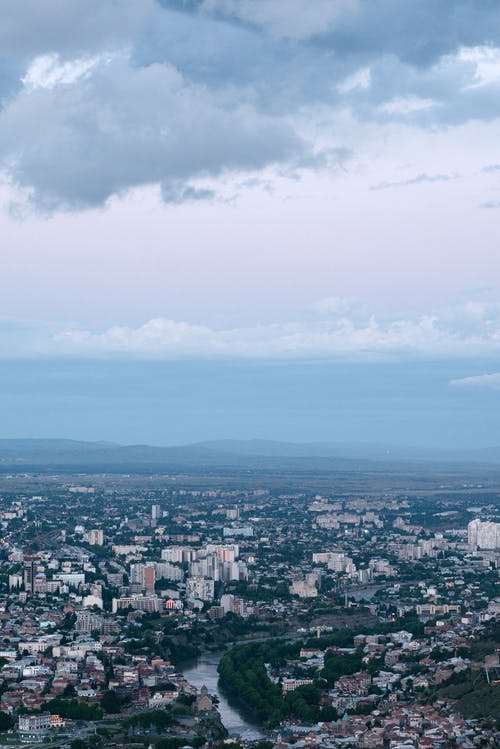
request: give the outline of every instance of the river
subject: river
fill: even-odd
[[[205,684],[210,694],[216,695],[219,701],[218,709],[222,722],[230,735],[238,734],[242,739],[251,740],[257,740],[264,737],[264,733],[255,725],[248,721],[237,708],[229,704],[227,698],[221,690],[218,683],[218,676],[217,667],[223,652],[203,653],[195,662],[181,670],[188,682],[199,689]]]

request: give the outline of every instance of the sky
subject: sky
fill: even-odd
[[[500,5],[493,0],[111,0],[3,0],[0,17],[0,437],[62,437],[173,444],[216,438],[320,440],[471,447],[500,444]]]

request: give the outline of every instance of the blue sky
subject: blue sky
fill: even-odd
[[[335,361],[248,362],[234,361],[143,361],[47,359],[5,362],[0,371],[0,407],[2,416],[0,436],[53,437],[65,436],[91,440],[96,438],[127,443],[182,444],[205,439],[244,438],[270,438],[288,441],[324,441],[447,447],[477,447],[495,445],[498,432],[498,392],[490,388],[449,385],[451,376],[482,372],[488,362],[453,361],[400,361],[363,364]]]
[[[499,443],[500,351],[500,5],[490,0],[97,0],[5,0],[0,11],[0,369],[3,436],[64,436],[171,444],[215,437],[319,439],[462,445]]]

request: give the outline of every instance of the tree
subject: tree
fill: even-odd
[[[253,745],[253,749],[273,749],[274,744],[270,741],[264,740],[260,740],[262,741],[259,741]]]
[[[77,738],[77,739],[72,740],[70,745],[71,749],[87,749],[87,746],[85,741],[81,739]]]
[[[11,716],[8,715],[2,712],[0,712],[0,732],[3,732],[8,730],[13,727],[14,722]]]
[[[332,705],[328,705],[322,708],[320,716],[322,721],[327,722],[335,722],[338,718],[338,714],[336,709]]]
[[[105,713],[119,713],[122,706],[122,702],[114,690],[107,690],[104,694],[101,700],[100,704]]]

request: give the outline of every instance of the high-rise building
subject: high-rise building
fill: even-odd
[[[147,592],[154,592],[156,578],[155,569],[155,562],[149,562],[144,564],[142,563],[132,564],[130,570],[130,585],[138,590],[144,590]]]
[[[159,579],[165,579],[175,581],[180,581],[184,578],[184,573],[181,567],[173,564],[169,562],[155,562],[155,567],[156,577]]]
[[[239,581],[248,579],[248,571],[245,562],[224,562],[222,566],[222,579],[225,581]]]
[[[218,557],[221,562],[233,562],[238,558],[239,554],[239,546],[236,544],[207,544],[206,549],[208,553],[215,553]]]
[[[34,583],[37,572],[37,561],[36,557],[32,556],[25,556],[23,566],[23,579],[25,591],[29,593],[34,593]]]
[[[158,520],[162,516],[160,504],[153,504],[151,510],[151,514],[152,520]]]
[[[187,598],[199,599],[203,601],[208,601],[213,600],[214,594],[214,581],[198,577],[192,577],[187,580],[186,593]]]
[[[147,592],[154,592],[156,575],[155,572],[155,567],[154,563],[147,563],[144,567],[144,587]]]
[[[474,549],[495,550],[500,549],[500,523],[488,522],[484,522],[478,519],[473,519],[468,525],[468,543],[470,547]]]
[[[235,596],[231,594],[223,594],[221,597],[220,604],[224,611],[224,614],[233,613],[234,611]]]
[[[90,545],[99,545],[99,546],[104,544],[104,535],[102,529],[91,529],[88,534],[88,541]]]
[[[162,550],[161,555],[162,560],[175,563],[193,562],[197,557],[197,551],[189,546],[171,546]]]
[[[23,583],[23,578],[22,576],[18,574],[13,574],[15,575],[9,575],[8,582],[10,591],[11,590],[16,588],[20,588]]]

